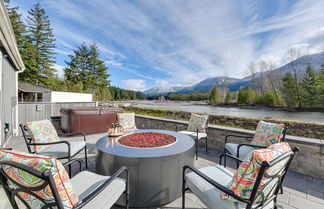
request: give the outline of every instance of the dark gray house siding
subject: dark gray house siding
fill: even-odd
[[[7,58],[3,57],[2,64],[2,85],[1,89],[3,89],[2,92],[1,98],[2,104],[2,122],[3,128],[1,129],[3,133],[1,134],[4,142],[10,137],[14,136],[14,131],[18,128],[16,123],[17,117],[17,86],[16,88],[17,82],[16,84],[17,76],[17,72],[11,64]]]
[[[17,99],[18,73],[23,71],[25,67],[22,60],[18,50],[14,34],[3,0],[0,0],[0,148],[6,142],[8,138],[18,133],[17,115],[18,113],[17,103]]]

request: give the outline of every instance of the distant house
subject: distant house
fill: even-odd
[[[8,138],[18,133],[18,73],[23,71],[25,68],[21,57],[19,53],[11,23],[4,4],[3,1],[0,1],[0,130],[0,147],[5,143]]]
[[[92,100],[92,94],[84,93],[65,92],[55,91],[51,91],[51,90],[39,85],[30,84],[24,83],[19,83],[18,86],[18,98],[19,102],[91,102]]]
[[[43,100],[43,96],[45,92],[50,92],[51,90],[39,85],[30,84],[26,83],[19,83],[18,86],[18,98],[19,102],[42,102]]]
[[[43,93],[43,102],[92,102],[92,94],[86,93],[80,93],[68,92],[52,91],[48,91]]]

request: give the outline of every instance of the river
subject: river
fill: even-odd
[[[154,103],[156,102],[136,101],[129,102],[120,102],[127,105],[132,104],[141,107],[145,107],[165,109],[175,110],[179,110],[191,112],[206,113],[216,115],[235,116],[242,117],[246,117],[263,118],[270,117],[274,119],[280,119],[302,121],[311,122],[315,122],[324,124],[324,113],[318,112],[292,112],[281,110],[274,110],[265,108],[263,109],[248,108],[230,107],[218,107],[207,105],[192,104],[183,102],[162,102]]]

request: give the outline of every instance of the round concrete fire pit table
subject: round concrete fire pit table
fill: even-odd
[[[106,136],[97,141],[96,145],[98,152],[96,159],[96,173],[104,175],[111,175],[121,167],[126,166],[128,167],[130,174],[130,207],[156,207],[164,205],[173,201],[181,196],[182,182],[182,167],[185,165],[193,165],[194,157],[195,156],[194,141],[191,137],[177,132],[163,130],[143,129],[134,131],[132,133],[145,132],[154,132],[171,135],[177,139],[172,143],[164,146],[151,148],[138,148],[126,146],[119,143],[118,140],[122,137],[114,137],[114,138]],[[117,204],[123,204],[121,201]]]

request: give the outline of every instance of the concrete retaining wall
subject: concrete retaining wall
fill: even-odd
[[[290,169],[301,173],[324,179],[324,140],[307,138],[292,136],[288,135],[285,140],[289,143],[291,147],[297,146],[301,149],[293,161]],[[208,143],[209,148],[214,149],[220,151],[224,151],[224,140],[225,136],[230,134],[250,136],[254,134],[254,131],[236,128],[232,128],[223,126],[210,125],[208,129]],[[146,116],[136,115],[136,124],[138,128],[160,129],[173,130],[175,131],[177,125],[184,125],[183,129],[185,129],[188,123],[184,121],[175,120],[153,117]],[[237,138],[232,140],[233,142],[238,143],[247,142],[242,139]],[[203,145],[204,141],[203,139],[200,143]]]
[[[324,139],[324,123],[317,123],[297,121],[290,120],[276,119],[265,118],[261,119],[268,122],[277,123],[284,123],[287,128],[287,134],[289,135],[305,137],[309,138]],[[254,130],[256,126],[260,119],[256,118],[240,117],[229,116],[217,115],[209,115],[209,124],[217,125]],[[134,112],[140,115],[146,115],[156,117],[172,119],[181,120],[185,121],[189,120],[191,114],[190,112],[175,110],[168,110],[152,108],[130,106],[123,109],[129,112]]]

